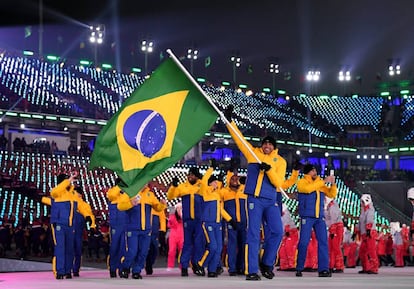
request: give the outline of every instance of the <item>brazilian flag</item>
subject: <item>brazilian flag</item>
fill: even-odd
[[[131,197],[136,195],[147,183],[180,160],[204,135],[216,121],[218,114],[204,96],[171,58],[165,60],[143,84],[137,88],[100,132],[97,138],[94,150],[91,157],[89,168],[104,167],[115,171],[127,186],[122,188]]]

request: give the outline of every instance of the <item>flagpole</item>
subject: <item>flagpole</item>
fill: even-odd
[[[186,69],[179,60],[173,53],[170,49],[166,49],[167,52],[179,67],[186,75],[194,85],[206,99],[219,115],[223,121],[225,125],[230,124],[230,121],[225,117],[223,113],[214,103],[197,82],[192,76]],[[231,125],[230,127],[232,130],[248,149],[258,163],[261,163],[261,161],[247,143],[247,142]]]
[[[223,114],[210,98],[204,91],[201,87],[193,77],[186,69],[179,60],[173,53],[171,50],[172,49],[167,49],[166,51],[174,61],[185,74],[190,80],[197,88],[202,94],[210,104],[222,118],[224,117],[224,119],[228,122],[226,123],[225,121],[225,124],[229,123],[229,122],[224,116]]]
[[[217,107],[211,99],[205,92],[193,77],[186,69],[179,60],[174,54],[171,49],[167,49],[166,51],[170,56],[173,60],[183,72],[193,84],[200,92],[210,104],[216,111],[219,115],[223,121],[225,125],[226,125],[230,124],[230,122],[225,116],[221,110]],[[254,152],[248,144],[244,137],[236,130],[230,125],[229,126],[230,128],[238,138],[248,150],[258,163],[262,163],[262,162]],[[283,195],[287,198],[289,198],[282,188],[280,188],[281,191]]]

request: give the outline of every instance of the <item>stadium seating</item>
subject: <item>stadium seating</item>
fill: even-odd
[[[17,105],[15,109],[36,111],[64,115],[109,119],[119,108],[122,102],[138,87],[143,83],[144,79],[133,73],[125,73],[84,66],[72,63],[67,60],[54,62],[47,61],[33,57],[27,57],[5,54],[0,56],[0,97],[2,101],[2,107],[8,109],[12,106]],[[378,132],[381,121],[381,117],[384,101],[383,97],[375,96],[343,97],[339,96],[311,96],[295,95],[291,96],[289,101],[283,101],[268,94],[258,93],[248,96],[243,92],[239,92],[229,88],[221,88],[203,84],[203,88],[221,110],[231,104],[235,106],[235,122],[242,129],[260,136],[265,130],[286,138],[293,137],[305,140],[309,132],[314,136],[327,142],[334,142],[338,131],[344,131],[347,126],[367,126]],[[405,103],[402,119],[402,125],[412,118],[413,112],[413,103],[410,97]],[[307,107],[312,112],[310,121],[306,114]]]
[[[382,105],[384,101],[382,97],[361,96],[357,97],[351,97],[305,96],[307,97],[299,96],[293,96],[293,99],[297,101],[301,104],[310,109],[312,113],[320,116],[328,122],[337,126],[338,126],[343,132],[346,126],[367,126],[372,127],[373,130],[378,131],[381,118]]]
[[[30,111],[95,118],[107,120],[118,110],[122,102],[138,87],[143,83],[144,79],[134,74],[83,66],[65,61],[50,62],[34,57],[24,57],[5,53],[0,55],[0,108]],[[241,130],[253,136],[261,136],[268,132],[283,138],[307,141],[309,132],[327,144],[337,142],[338,132],[344,132],[346,127],[359,126],[368,127],[375,132],[379,132],[382,120],[384,98],[377,96],[342,97],[338,96],[315,96],[293,95],[288,99],[257,92],[251,95],[228,88],[216,87],[212,85],[202,85],[204,90],[222,111],[230,105],[234,105],[234,120]],[[10,152],[5,150],[0,153],[1,197],[4,201],[1,207],[1,215],[20,215],[27,206],[34,209],[36,217],[47,214],[47,208],[34,199],[35,194],[47,194],[56,182],[56,176],[60,170],[66,171],[77,170],[80,174],[79,184],[86,193],[84,197],[91,205],[96,215],[105,220],[108,207],[105,195],[108,188],[114,183],[116,176],[113,172],[103,169],[90,171],[87,167],[89,162],[88,157],[73,156],[69,157],[31,152]],[[338,180],[340,206],[343,211],[347,223],[351,228],[356,224],[359,213],[359,196],[341,180]],[[181,182],[185,181],[189,165],[177,164],[153,179],[155,195],[160,198],[164,198],[173,177],[178,176]],[[413,120],[414,104],[411,97],[403,102],[401,126],[406,126]],[[294,198],[284,199],[293,213],[296,209],[297,203]],[[390,221],[377,214],[378,224],[388,226]],[[410,128],[404,136],[408,142],[414,138],[414,131]],[[289,197],[294,196],[295,187],[288,189]],[[225,131],[224,127],[218,123],[214,129]],[[178,200],[168,202],[168,206],[173,206]],[[200,167],[202,173],[208,168]],[[296,213],[295,222],[299,221]],[[217,170],[217,174],[225,173]]]
[[[88,170],[89,157],[81,157],[50,156],[32,153],[16,152],[10,153],[3,151],[0,155],[0,176],[14,176],[11,182],[24,184],[17,190],[10,186],[5,185],[5,179],[1,178],[0,199],[3,200],[0,212],[2,216],[24,216],[29,213],[31,219],[47,216],[49,208],[38,201],[35,194],[48,195],[51,188],[56,185],[56,176],[61,172],[79,171],[79,184],[83,187],[85,200],[90,204],[96,216],[103,220],[107,220],[108,205],[106,195],[107,190],[115,183],[116,174],[106,169]],[[344,219],[348,226],[353,229],[358,222],[360,211],[359,195],[343,183],[338,177],[337,181],[338,189],[338,201],[344,214]],[[153,189],[158,199],[166,199],[166,194],[174,176],[178,177],[181,182],[185,182],[190,165],[178,164],[163,172],[152,180]],[[292,213],[297,211],[297,202],[295,198],[296,187],[292,186],[287,192],[289,198],[283,199]],[[377,214],[378,228],[388,228],[389,220]],[[29,193],[26,184],[33,182],[36,188],[35,192]],[[201,174],[205,173],[208,167],[200,165],[199,169]],[[224,175],[224,171],[217,169],[213,173],[218,176]],[[169,207],[173,206],[180,200],[172,200],[167,202]],[[298,216],[295,212],[292,216],[295,222],[299,223]],[[241,169],[238,174],[245,175],[247,170]],[[19,219],[17,217],[15,226]],[[226,180],[222,181],[226,184]]]

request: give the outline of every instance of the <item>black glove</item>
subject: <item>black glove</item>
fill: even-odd
[[[296,160],[293,166],[293,169],[296,170],[302,170],[304,166],[299,160]]]
[[[289,237],[290,235],[289,231],[286,231],[285,234],[286,237]]]
[[[172,184],[174,187],[178,187],[179,181],[178,177],[174,177],[172,180]]]
[[[372,230],[368,229],[366,231],[366,236],[370,238],[371,236],[371,231]]]
[[[331,234],[329,235],[331,239],[334,239],[335,234],[334,236],[334,234]]]
[[[262,170],[266,172],[269,170],[270,170],[271,166],[268,164],[264,162],[263,161],[260,165],[260,170]]]
[[[90,216],[86,216],[85,219],[85,226],[87,231],[89,231],[93,228],[89,227],[92,225],[92,218]]]
[[[89,224],[90,226],[92,223],[92,218],[90,216],[86,216],[85,218],[85,222]]]
[[[231,226],[233,229],[233,230],[237,230],[238,224],[237,226],[237,222],[233,219],[232,218],[229,222]]]
[[[231,121],[232,119],[233,109],[234,109],[233,105],[230,105],[225,109],[224,114],[224,115],[228,121]]]
[[[239,183],[244,185],[246,182],[246,176],[240,176],[239,179]]]

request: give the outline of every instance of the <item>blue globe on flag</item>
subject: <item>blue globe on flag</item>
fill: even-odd
[[[128,145],[139,151],[145,156],[150,158],[162,148],[166,138],[166,123],[163,117],[158,112],[151,110],[144,110],[133,113],[126,121],[123,128],[123,135]]]

